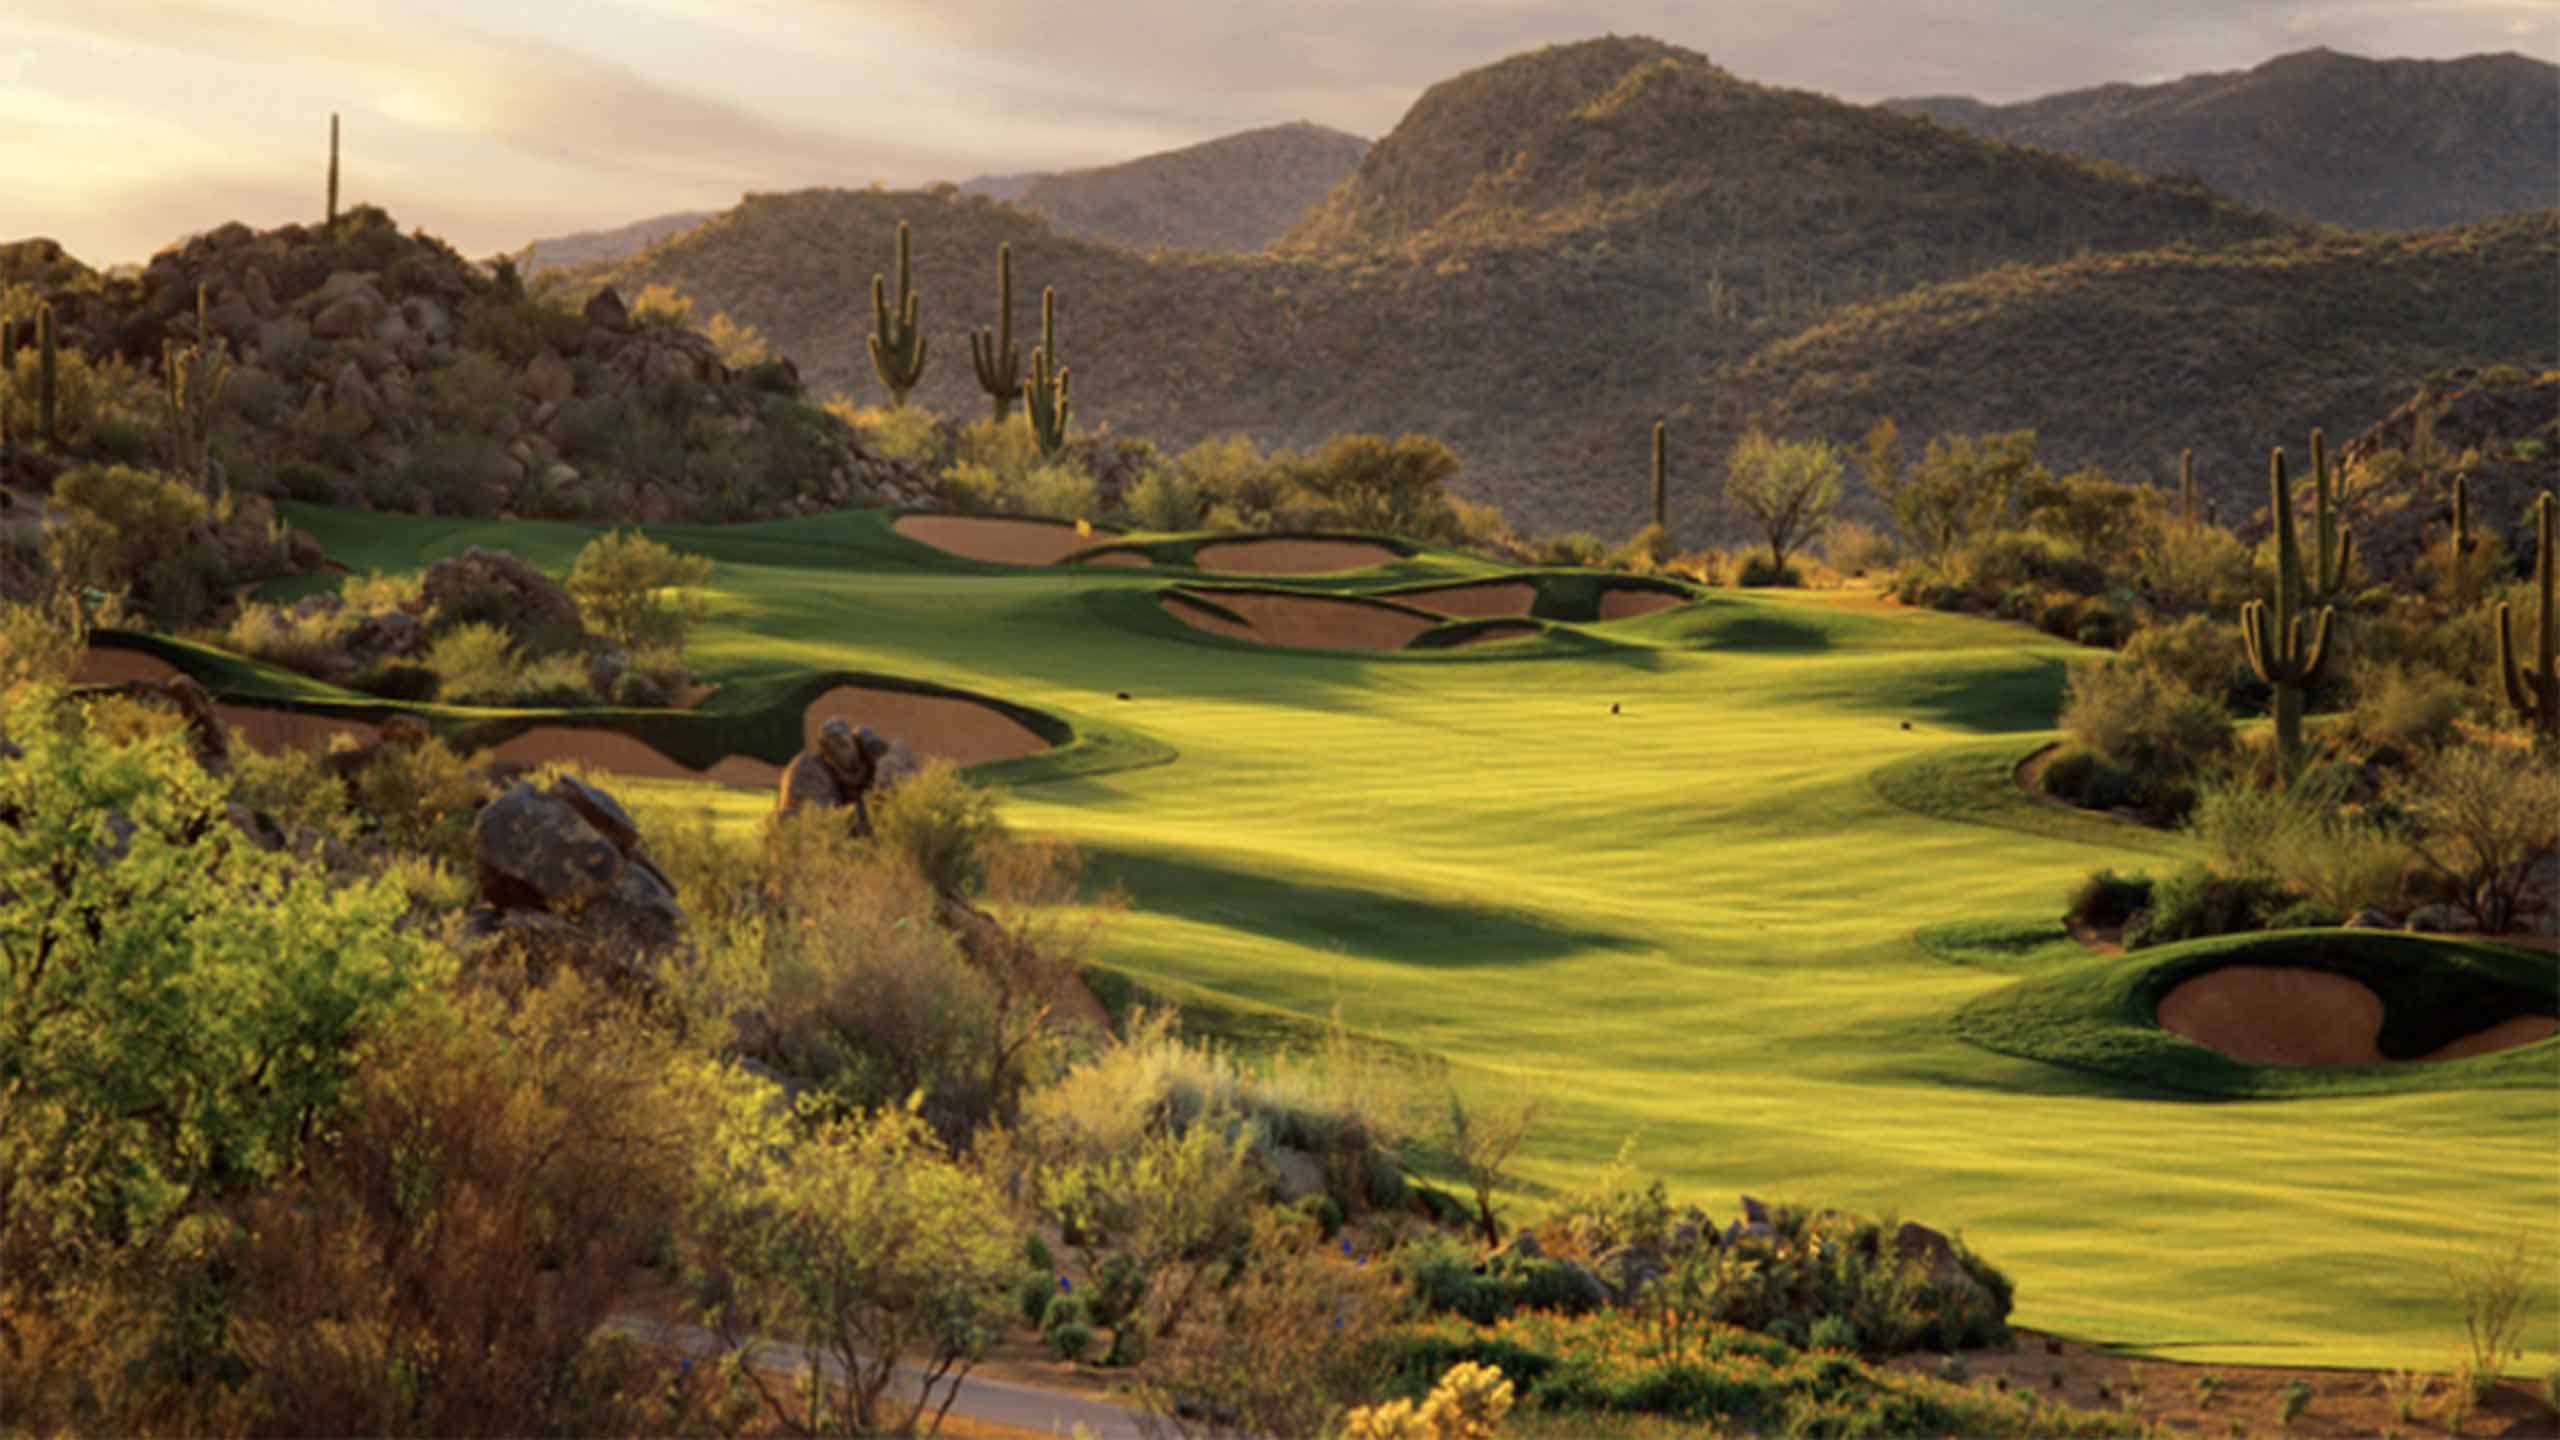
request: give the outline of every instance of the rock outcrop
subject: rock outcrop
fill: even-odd
[[[850,810],[849,824],[857,836],[870,833],[870,803],[914,774],[919,766],[903,742],[882,737],[867,726],[856,728],[840,717],[826,721],[814,745],[798,754],[785,768],[778,785],[777,811],[785,814],[808,807]]]
[[[640,846],[637,824],[610,794],[571,776],[544,787],[518,782],[483,809],[473,828],[473,848],[479,903],[466,918],[466,933],[492,946],[511,946],[537,971],[565,962],[616,984],[652,985],[663,961],[683,946],[684,917],[671,882]]]
[[[420,585],[425,602],[447,619],[467,615],[501,625],[523,646],[582,634],[578,608],[563,587],[531,564],[510,553],[472,546],[460,556],[436,562],[425,571]]]

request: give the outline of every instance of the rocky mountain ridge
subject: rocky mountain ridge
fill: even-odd
[[[2276,57],[2245,71],[2196,75],[2156,85],[2112,84],[2003,105],[1943,96],[1887,100],[1884,107],[1984,136],[2160,173],[2185,173],[2250,203],[2315,221],[2366,228],[2438,226],[2560,205],[2560,67],[2513,52],[2452,60],[2372,59],[2315,49]]]

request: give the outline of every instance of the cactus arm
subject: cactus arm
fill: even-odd
[[[2554,495],[2546,491],[2534,503],[2538,548],[2536,571],[2540,612],[2534,638],[2536,663],[2527,663],[2516,639],[2509,605],[2501,601],[2496,610],[2499,671],[2509,703],[2546,744],[2560,742],[2560,656],[2555,656],[2555,632],[2560,630],[2560,616],[2555,616],[2555,558],[2553,553]]]
[[[1007,417],[1012,399],[1021,382],[1019,350],[1013,339],[1011,321],[1013,301],[1009,242],[998,246],[998,287],[999,313],[996,328],[980,327],[970,336],[974,370],[981,385],[991,396],[994,422],[1001,424]]]
[[[1667,527],[1667,485],[1666,422],[1656,421],[1652,434],[1652,467],[1651,471],[1653,522],[1657,527]]]
[[[37,310],[39,435],[47,446],[58,445],[57,420],[57,393],[58,371],[56,327],[50,302],[39,305]]]

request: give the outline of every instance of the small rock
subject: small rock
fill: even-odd
[[[583,311],[584,318],[591,324],[614,333],[630,333],[632,326],[629,311],[613,287],[607,286],[590,299]]]
[[[2478,933],[2479,923],[2466,908],[2447,904],[2432,904],[2415,909],[2406,919],[2404,930],[2413,933],[2450,934]]]
[[[575,384],[574,376],[566,361],[556,350],[545,348],[528,363],[522,382],[523,393],[538,403],[557,407],[573,396]]]

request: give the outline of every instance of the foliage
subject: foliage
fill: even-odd
[[[762,1086],[733,1081],[719,1092],[715,1145],[697,1174],[691,1221],[703,1241],[699,1277],[718,1303],[714,1325],[735,1348],[751,1336],[789,1326],[838,1368],[842,1380],[805,1377],[796,1398],[775,1393],[759,1375],[753,1380],[777,1420],[803,1433],[905,1433],[937,1428],[961,1380],[993,1339],[1019,1268],[1019,1237],[1004,1218],[1000,1199],[977,1174],[951,1159],[912,1107],[889,1107],[863,1115],[822,1120],[801,1106],[804,1127],[776,1111]],[[895,1401],[891,1386],[902,1372],[917,1388],[912,1404]]]
[[[2263,873],[2219,874],[2197,863],[2180,867],[2154,886],[2150,907],[2134,916],[2124,931],[2123,944],[2130,950],[2195,938],[2260,929],[2283,900],[2275,879]]]
[[[477,808],[488,795],[488,781],[443,741],[432,738],[417,746],[387,745],[380,747],[350,779],[355,806],[370,820],[377,838],[396,850],[438,859],[457,866],[469,866],[471,830]]]
[[[49,541],[54,571],[68,583],[109,591],[136,591],[171,622],[191,619],[211,601],[225,575],[218,555],[189,541],[174,544],[209,517],[205,500],[181,481],[150,471],[114,464],[76,466],[56,478],[52,499],[72,514]]]
[[[1860,468],[1886,506],[1904,540],[1932,567],[1943,569],[1959,545],[1971,537],[2004,524],[2019,512],[2029,488],[2046,475],[2036,457],[2033,430],[1980,436],[1946,435],[1929,441],[1920,465],[1906,474],[1892,461],[1897,436],[1885,424],[1870,433]]]
[[[1389,1377],[1392,1358],[1385,1335],[1398,1310],[1393,1281],[1384,1268],[1322,1244],[1312,1224],[1272,1211],[1252,1220],[1241,1243],[1214,1264],[1215,1273],[1200,1289],[1199,1314],[1154,1344],[1140,1397],[1153,1417],[1186,1436],[1307,1436],[1327,1434],[1354,1403],[1377,1395]]]
[[[1412,433],[1391,441],[1380,435],[1340,434],[1291,467],[1294,484],[1324,507],[1324,524],[1433,539],[1447,532],[1448,518],[1446,482],[1462,468],[1457,456],[1438,440]]]
[[[2435,872],[2457,887],[2471,912],[2489,933],[2504,933],[2514,925],[2526,861],[2560,843],[2560,768],[2534,761],[2522,747],[2489,739],[2447,746],[2409,769],[2395,793],[2419,830],[2415,853]]]
[[[444,967],[439,951],[399,929],[400,895],[380,882],[329,877],[250,845],[224,818],[222,788],[197,768],[174,732],[116,746],[48,686],[32,685],[0,700],[0,727],[24,753],[0,764],[0,897],[0,1083],[11,1121],[0,1133],[0,1272],[33,1287],[87,1264],[92,1247],[113,1243],[149,1251],[168,1239],[194,1207],[222,1190],[284,1174],[315,1127],[337,1109],[354,1068],[353,1045]]]
[[[626,649],[648,644],[681,645],[685,637],[709,612],[709,599],[703,592],[710,580],[712,566],[709,558],[677,552],[636,532],[611,531],[586,545],[575,559],[566,587],[587,623]]]
[[[2066,900],[2066,915],[2099,926],[2120,926],[2149,905],[2154,886],[2147,874],[2124,878],[2108,867],[2092,872],[2073,888]]]
[[[1524,1087],[1516,1094],[1472,1105],[1452,1086],[1448,1098],[1447,1147],[1476,1202],[1478,1223],[1487,1245],[1499,1244],[1500,1237],[1491,1198],[1504,1181],[1506,1169],[1537,1123],[1541,1108],[1536,1093]]]
[[[2201,696],[2156,670],[2119,660],[2075,663],[2069,673],[2060,724],[2073,741],[2131,774],[2137,791],[2158,811],[2173,814],[2182,807],[2183,789],[2205,765],[2231,748],[2232,722],[2217,700]]]
[[[1842,462],[1834,448],[1824,440],[1784,441],[1754,429],[1744,434],[1728,457],[1722,498],[1728,508],[1747,518],[1767,541],[1771,569],[1783,573],[1790,553],[1820,535],[1840,503]]]
[[[1514,1386],[1497,1368],[1469,1362],[1453,1364],[1419,1405],[1407,1399],[1353,1410],[1345,1419],[1343,1440],[1490,1440],[1514,1403]]]
[[[425,663],[438,677],[437,694],[451,702],[465,704],[502,704],[514,701],[522,689],[523,675],[512,637],[500,626],[474,621],[445,628],[431,640]]]

